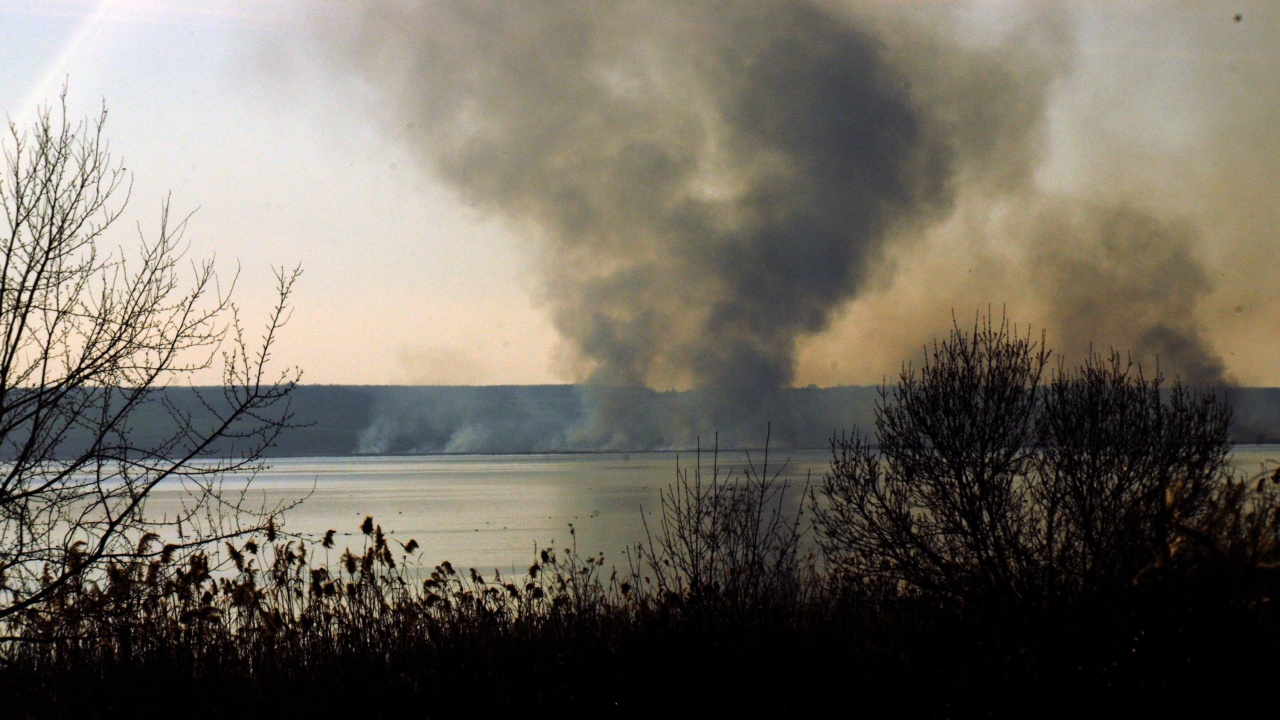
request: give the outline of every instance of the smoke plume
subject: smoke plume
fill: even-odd
[[[1150,371],[1158,361],[1164,374],[1214,386],[1278,384],[1274,357],[1280,350],[1280,336],[1273,331],[1280,313],[1280,254],[1276,253],[1275,228],[1280,225],[1280,137],[1273,118],[1280,116],[1280,47],[1272,41],[1280,25],[1280,5],[1262,0],[1240,0],[1229,10],[1213,3],[1097,4],[1063,3],[1058,13],[1073,33],[1068,70],[1058,76],[1041,111],[1049,124],[1044,155],[1031,183],[1003,191],[960,189],[951,217],[928,229],[909,249],[889,247],[894,279],[867,288],[842,311],[828,332],[802,343],[798,376],[802,383],[876,382],[906,357],[917,356],[927,338],[946,334],[952,307],[963,320],[977,308],[1004,308],[1021,327],[1046,328],[1051,346],[1073,364],[1090,350],[1126,352]],[[848,368],[853,357],[871,370],[861,373]],[[940,4],[924,3],[924,15],[934,15]]]
[[[1060,351],[1077,363],[1091,350],[1104,353],[1112,348],[1126,352],[1150,369],[1157,364],[1162,372],[1193,385],[1224,387],[1226,380],[1224,363],[1211,349],[1196,318],[1196,309],[1212,287],[1205,265],[1194,255],[1197,233],[1189,224],[1163,221],[1145,211],[1126,205],[1100,207],[1084,205],[1073,207],[1057,207],[1043,211],[1030,235],[1037,243],[1033,251],[1034,275],[1039,279],[1041,296],[1048,306],[1047,321]]]
[[[606,3],[545,0],[537,3],[369,3],[324,30],[326,43],[346,66],[384,93],[392,108],[387,126],[418,149],[425,169],[446,179],[474,206],[505,217],[540,244],[542,287],[556,326],[586,369],[591,417],[574,443],[599,446],[679,444],[694,434],[763,437],[763,420],[789,416],[782,391],[796,381],[797,343],[828,328],[835,313],[882,271],[887,247],[906,242],[952,211],[959,184],[1005,192],[1027,183],[1039,157],[1047,89],[1063,65],[1060,27],[1042,23],[1040,48],[1026,33],[1003,46],[969,47],[903,22],[797,0]],[[696,400],[684,418],[638,418],[626,394],[639,388],[694,389]]]

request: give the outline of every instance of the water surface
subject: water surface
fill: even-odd
[[[338,546],[361,547],[359,524],[369,515],[400,543],[415,538],[422,548],[421,560],[434,564],[447,559],[457,567],[525,571],[543,546],[566,547],[576,539],[579,552],[605,554],[607,565],[625,565],[624,550],[646,537],[645,517],[656,532],[655,513],[660,509],[660,492],[675,480],[678,466],[693,481],[698,458],[694,453],[613,453],[557,455],[376,456],[277,459],[252,482],[248,503],[256,507],[303,501],[285,514],[285,530],[315,538],[331,528],[337,530]],[[831,458],[829,450],[768,455],[767,473],[795,484],[788,494],[797,505],[808,475],[818,483]],[[717,463],[720,475],[738,477],[750,469],[743,452],[702,454],[702,474],[708,481]],[[162,485],[154,492],[148,510],[153,514],[174,513],[184,493],[179,487]],[[764,453],[751,452],[750,459],[757,472],[765,472]]]
[[[580,552],[605,554],[606,565],[625,566],[625,550],[646,537],[645,520],[656,532],[661,491],[676,479],[677,466],[692,475],[698,459],[694,453],[563,454],[557,455],[374,456],[278,459],[250,485],[249,503],[269,506],[304,501],[286,513],[285,530],[316,539],[329,529],[338,530],[338,546],[361,547],[360,522],[369,515],[401,543],[415,538],[422,547],[420,559],[431,565],[447,559],[460,568],[524,572],[543,546],[567,547],[575,538]],[[805,482],[819,483],[832,458],[829,450],[769,454],[767,471],[790,481],[789,502],[798,504]],[[1233,456],[1233,465],[1244,473],[1258,473],[1268,460],[1280,459],[1280,445],[1241,445]],[[747,457],[743,452],[702,453],[703,477],[709,479],[715,462],[722,476],[747,472]],[[173,485],[163,485],[156,489],[149,507],[155,515],[175,511],[184,491]],[[749,454],[757,472],[765,471],[763,452]],[[569,537],[572,524],[577,538]]]

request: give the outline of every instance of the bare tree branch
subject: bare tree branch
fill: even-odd
[[[128,202],[132,179],[111,155],[103,131],[106,109],[95,119],[72,123],[66,117],[65,89],[56,113],[46,106],[29,128],[10,122],[0,183],[0,523],[0,619],[34,607],[107,564],[154,557],[146,539],[166,530],[145,514],[147,499],[161,481],[181,481],[191,497],[182,514],[165,522],[181,537],[165,546],[168,554],[264,527],[274,519],[271,509],[247,507],[244,496],[223,495],[220,480],[231,473],[250,476],[262,468],[261,457],[292,419],[290,396],[301,373],[296,369],[270,370],[271,350],[289,317],[289,298],[301,270],[277,270],[277,300],[257,345],[248,342],[230,292],[223,292],[211,260],[187,261],[183,236],[189,216],[175,220],[166,197],[154,239],[140,233],[137,248],[108,250],[103,244]],[[224,386],[216,393],[191,387],[199,402],[179,408],[164,390],[186,384],[221,358]]]

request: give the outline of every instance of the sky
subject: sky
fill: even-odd
[[[600,380],[671,388],[723,384],[739,364],[764,366],[770,382],[799,385],[876,384],[918,355],[923,344],[990,306],[1075,357],[1089,347],[1117,346],[1204,380],[1279,386],[1280,256],[1272,230],[1280,225],[1280,45],[1280,6],[1267,2],[814,2],[814,13],[796,16],[790,8],[700,16],[659,3],[584,10],[568,2],[473,13],[480,4],[204,0],[0,0],[0,106],[20,126],[65,86],[73,117],[109,112],[105,135],[135,180],[121,243],[155,228],[162,199],[190,218],[191,257],[215,255],[225,278],[237,274],[236,300],[248,315],[264,316],[273,298],[272,267],[302,265],[294,315],[276,351],[277,360],[302,367],[307,384],[529,384]],[[796,148],[792,131],[725,119],[728,105],[754,92],[790,93],[762,80],[768,69],[731,75],[699,64],[702,44],[739,51],[739,33],[767,45],[778,17],[796,24],[798,36],[877,50],[876,62],[910,87],[873,100],[906,103],[904,122],[922,122],[921,154],[938,144],[951,167],[898,206],[828,231],[857,248],[832,279],[805,268],[771,286],[768,262],[750,270],[764,297],[689,287],[733,284],[739,276],[683,257],[695,242],[663,222],[631,215],[628,197],[644,189],[621,175],[608,138],[643,127],[664,158],[758,135],[776,143],[777,155],[798,167],[823,153]],[[695,206],[745,217],[771,186],[751,184],[773,156],[729,149]],[[636,265],[640,244],[669,280],[626,284],[620,299],[599,289]],[[590,73],[567,74],[568,44],[582,36],[596,40]],[[512,185],[565,152],[564,177],[533,185]],[[557,198],[602,187],[578,225]],[[791,185],[821,195],[840,171],[819,169]],[[645,67],[690,78],[627,90]],[[825,71],[831,60],[800,50],[780,65]],[[579,148],[584,118],[610,118],[588,149]],[[809,208],[796,216],[826,232],[830,208]],[[601,307],[621,318],[601,341]],[[748,351],[712,353],[720,334]],[[486,140],[475,128],[489,121],[506,134]],[[600,101],[591,83],[631,96]],[[470,111],[485,119],[466,121],[464,143],[454,125]],[[671,102],[664,119],[633,119]],[[636,318],[658,318],[652,341]],[[890,202],[872,186],[862,205]],[[524,67],[492,61],[510,52]],[[775,305],[784,316],[759,329]],[[696,124],[714,114],[715,131]]]

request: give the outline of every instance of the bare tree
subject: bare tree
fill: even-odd
[[[289,397],[300,374],[296,368],[268,375],[269,357],[288,315],[288,300],[299,271],[277,271],[278,299],[257,342],[248,339],[230,295],[235,283],[220,286],[212,260],[190,261],[182,238],[187,218],[175,221],[165,200],[154,238],[147,239],[139,225],[136,249],[108,248],[105,243],[130,198],[130,175],[111,156],[103,132],[106,109],[95,120],[68,121],[64,95],[56,113],[45,106],[31,126],[9,125],[0,195],[4,226],[0,239],[0,619],[33,607],[109,566],[163,554],[168,559],[185,548],[267,525],[275,520],[267,508],[250,513],[243,494],[220,493],[220,480],[229,473],[253,474],[263,454],[290,419]],[[166,518],[169,528],[148,521],[145,501],[160,482],[180,483],[189,499],[182,513]],[[221,362],[222,388],[201,390],[191,383]],[[169,389],[182,385],[191,402],[177,403]]]
[[[1024,480],[1033,466],[1035,416],[1041,379],[1050,355],[1041,342],[1015,334],[1005,321],[996,326],[989,319],[977,321],[970,333],[955,325],[948,339],[935,345],[920,369],[904,366],[896,387],[880,389],[874,445],[857,435],[836,440],[832,467],[821,486],[822,503],[815,505],[816,526],[828,560],[857,577],[885,579],[912,589],[958,599],[981,595],[986,602],[1011,603],[1020,592],[1032,554],[1032,497]]]
[[[713,451],[710,478],[704,475],[700,445],[690,479],[689,469],[677,467],[677,481],[660,492],[660,518],[654,532],[645,520],[647,541],[637,546],[637,560],[630,573],[636,580],[650,576],[659,591],[684,597],[697,608],[742,615],[767,609],[775,609],[800,597],[805,562],[801,555],[802,511],[788,507],[792,483],[783,478],[787,462],[771,472],[767,434],[762,464],[758,464],[747,454],[747,467],[739,474],[734,471],[722,472],[717,444]]]
[[[1113,351],[1106,359],[1095,354],[1076,370],[1060,369],[1045,389],[1042,411],[1038,414],[1037,501],[1044,518],[1044,565],[1050,571],[1044,581],[1057,595],[1105,594],[1128,585],[1143,572],[1169,565],[1179,544],[1207,542],[1219,533],[1212,518],[1221,511],[1230,475],[1228,466],[1230,407],[1214,394],[1194,392],[1176,380],[1168,388],[1158,368],[1151,376]]]
[[[1148,376],[1116,355],[1091,357],[1078,370],[1061,367],[1045,382],[1049,353],[1042,342],[1014,333],[1006,323],[980,319],[970,332],[955,326],[947,340],[937,344],[920,368],[904,367],[896,387],[882,389],[873,443],[857,434],[835,439],[833,464],[814,500],[815,523],[827,560],[851,578],[886,584],[895,592],[920,593],[998,612],[1013,607],[1103,596],[1133,584],[1142,574],[1170,563],[1181,543],[1215,544],[1220,533],[1212,518],[1248,502],[1229,493],[1229,408],[1213,394],[1191,391],[1176,381],[1166,388],[1161,373]]]

